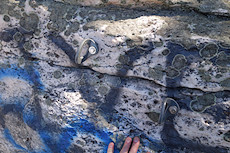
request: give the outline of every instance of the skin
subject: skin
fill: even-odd
[[[139,145],[140,145],[140,139],[137,137],[134,138],[132,143],[132,138],[128,137],[127,137],[123,146],[120,152],[121,153],[137,153]],[[115,143],[111,142],[108,147],[107,153],[114,153],[114,144]],[[148,152],[146,153],[151,153],[149,152]]]

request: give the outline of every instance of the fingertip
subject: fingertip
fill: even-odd
[[[127,137],[125,141],[127,143],[131,143],[132,139],[131,137]]]
[[[133,141],[133,143],[129,153],[137,153],[140,143],[140,139],[137,137],[135,137]]]
[[[113,153],[114,149],[114,143],[112,142],[110,142],[108,148],[107,153]]]
[[[134,143],[140,142],[140,139],[137,137],[134,138]]]
[[[115,147],[114,146],[114,143],[112,142],[110,142],[108,147],[111,148]]]
[[[127,153],[128,152],[131,145],[132,139],[131,137],[127,137],[125,140],[125,142],[120,152],[121,153]]]

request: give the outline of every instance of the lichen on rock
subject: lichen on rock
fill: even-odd
[[[175,78],[179,76],[180,74],[180,72],[174,68],[173,67],[169,67],[166,69],[166,73],[167,77],[171,78]]]
[[[39,17],[35,14],[31,13],[33,14],[28,14],[24,13],[22,19],[21,17],[19,24],[20,22],[20,26],[24,28],[25,30],[30,31],[35,31],[37,29],[39,21]]]
[[[148,73],[149,77],[153,78],[157,80],[162,80],[164,75],[164,71],[162,67],[158,65],[157,66],[153,68],[149,68]]]
[[[172,63],[172,66],[177,69],[180,70],[186,66],[187,62],[186,57],[183,55],[179,54],[175,56]]]
[[[204,94],[206,95],[198,96],[196,99],[196,100],[190,102],[190,108],[194,111],[198,112],[202,112],[209,107],[215,104],[216,103],[216,99],[214,95],[212,94]]]
[[[209,44],[207,45],[203,48],[200,50],[200,56],[204,57],[205,58],[212,58],[217,55],[218,51],[218,46],[214,44]]]
[[[226,67],[230,65],[230,56],[227,55],[227,53],[226,55],[224,51],[221,52],[217,55],[216,64],[223,67]]]

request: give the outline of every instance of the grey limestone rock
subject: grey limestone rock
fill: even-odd
[[[55,152],[59,153],[85,152],[102,153],[106,152],[107,146],[111,141],[115,142],[115,152],[119,152],[126,136],[139,136],[141,140],[140,152],[163,152],[167,153],[178,152],[198,152],[229,153],[230,109],[230,73],[229,2],[225,0],[170,0],[166,1],[160,0],[123,1],[117,0],[62,0],[46,1],[38,0],[12,1],[2,0],[0,6],[0,133],[0,152],[8,153],[17,152]],[[95,43],[84,44],[81,56],[86,54],[81,63],[77,65],[75,56],[84,39],[93,39],[98,46],[98,54],[87,54],[87,47]]]

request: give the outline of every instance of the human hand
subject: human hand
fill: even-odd
[[[139,145],[140,145],[140,139],[137,137],[134,138],[133,143],[132,142],[132,138],[128,137],[127,137],[123,146],[120,152],[121,153],[137,153]],[[114,153],[114,144],[115,143],[111,142],[108,147],[107,153]],[[151,152],[146,152],[149,153]],[[130,145],[132,144],[132,146]],[[130,147],[131,146],[131,149]]]

